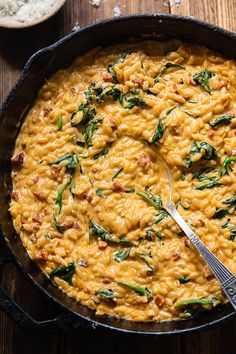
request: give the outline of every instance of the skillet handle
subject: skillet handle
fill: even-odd
[[[31,333],[35,334],[54,333],[59,331],[63,331],[75,329],[81,327],[93,327],[83,320],[79,319],[74,315],[69,313],[60,315],[54,319],[43,321],[36,321],[19,306],[6,292],[0,284],[0,308],[17,324],[23,329]],[[9,250],[7,246],[2,242],[0,242],[0,283],[3,274],[4,266],[8,263],[13,261]]]

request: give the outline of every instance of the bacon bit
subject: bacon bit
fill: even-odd
[[[111,74],[110,74],[106,72],[102,73],[102,79],[106,82],[114,82],[113,78],[112,78]]]
[[[98,248],[102,250],[105,250],[106,249],[108,244],[106,244],[108,243],[102,240],[99,240],[98,243]]]
[[[88,189],[89,190],[85,190],[85,191],[78,195],[76,196],[81,200],[86,199],[90,204],[93,198],[93,191]]]
[[[87,199],[88,193],[89,193],[89,189],[87,190],[86,190],[83,192],[77,195],[77,196],[80,200]]]
[[[40,225],[38,224],[34,224],[33,227],[33,231],[38,231],[40,229]]]
[[[205,267],[204,265],[203,271],[204,277],[207,279],[213,278],[214,276],[213,272],[211,270],[207,264]]]
[[[52,110],[52,108],[45,108],[43,112],[43,116],[46,117],[48,117]]]
[[[136,156],[137,162],[140,167],[148,169],[150,167],[151,161],[149,155],[148,155],[144,152],[141,153]]]
[[[109,279],[105,278],[103,280],[102,278],[102,283],[105,284],[110,284],[111,282]]]
[[[131,80],[132,82],[141,86],[143,85],[144,81],[144,79],[139,77],[138,77],[136,78],[135,78]]]
[[[73,217],[69,216],[68,216],[64,218],[63,222],[59,224],[62,227],[66,230],[70,229],[74,227],[74,223],[75,221]]]
[[[21,223],[22,225],[26,223],[27,222],[27,218],[26,218],[22,216],[21,217]]]
[[[40,214],[38,213],[33,213],[32,217],[32,221],[36,222],[40,224],[42,223],[42,218]]]
[[[78,265],[82,267],[87,268],[89,265],[87,261],[83,259],[80,259],[78,263]]]
[[[14,191],[14,192],[11,193],[11,197],[13,200],[18,201],[19,199],[19,193]]]
[[[92,168],[92,172],[95,173],[97,172],[97,169],[96,168]]]
[[[211,137],[210,138],[214,136],[214,131],[213,130],[209,130],[207,134],[209,136],[207,137]]]
[[[43,209],[44,215],[49,215],[50,213],[49,209],[47,208],[45,208]]]
[[[87,194],[87,198],[86,198],[89,203],[91,203],[93,199],[94,194],[92,190],[90,190]]]
[[[32,181],[35,183],[37,183],[38,182],[40,178],[39,175],[36,175],[32,177]]]
[[[112,129],[113,130],[117,130],[118,127],[116,122],[112,117],[110,118],[109,119],[110,125]]]
[[[73,225],[73,229],[75,229],[82,230],[82,229],[80,225],[77,221],[74,221]]]
[[[178,94],[178,87],[175,83],[173,86],[173,92],[176,94]]]
[[[171,129],[171,131],[172,135],[176,135],[175,136],[179,135],[179,130],[177,125],[174,125],[170,127]]]
[[[149,231],[148,235],[151,237],[152,241],[155,241],[156,239],[156,235],[154,231]]]
[[[33,193],[36,197],[37,199],[43,202],[44,201],[48,198],[47,197],[44,191],[38,190],[34,191]]]
[[[56,179],[58,176],[61,170],[61,167],[60,166],[52,165],[50,168],[52,177]]]
[[[158,307],[162,307],[164,303],[164,298],[160,295],[156,295],[155,298],[155,302]]]
[[[70,90],[73,95],[76,95],[77,93],[77,88],[73,86],[72,87],[71,85]]]
[[[114,181],[112,185],[112,189],[117,192],[120,192],[124,190],[123,186],[121,185],[119,181]]]
[[[220,82],[218,86],[218,90],[219,90],[224,87],[226,87],[227,89],[228,83],[223,81],[224,82]]]
[[[180,252],[179,251],[175,251],[172,255],[174,261],[176,261],[180,259],[181,257]]]
[[[39,250],[41,251],[36,252],[35,257],[37,260],[42,261],[46,261],[48,257],[48,252],[44,249]]]
[[[15,166],[19,166],[23,164],[25,155],[24,154],[23,152],[22,152],[18,154],[13,156],[11,159],[12,164]]]

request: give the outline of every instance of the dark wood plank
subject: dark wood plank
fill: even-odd
[[[67,333],[51,335],[33,336],[21,330],[4,314],[0,312],[0,354],[48,354],[70,354],[81,353],[88,354],[92,353],[101,354],[143,353],[170,354],[235,354],[234,348],[236,343],[234,334],[236,322],[232,321],[216,329],[202,333],[183,337],[165,338],[142,338],[113,335],[109,332],[104,333],[85,330],[79,330],[75,333]],[[118,0],[102,0],[99,9],[90,5],[88,0],[67,0],[66,5],[55,17],[44,24],[28,30],[16,31],[0,29],[0,103],[2,103],[10,88],[14,83],[28,58],[37,50],[52,43],[70,32],[75,25],[85,26],[104,18],[112,17],[114,13],[114,8]],[[236,0],[181,0],[179,7],[175,6],[176,0],[120,0],[119,5],[122,15],[145,12],[168,12],[197,17],[217,24],[230,30],[236,31],[236,14],[235,10]],[[12,265],[5,272],[3,282],[8,291],[16,300],[22,306],[37,319],[44,319],[52,317],[58,313],[58,309],[54,308],[37,293],[18,273]]]

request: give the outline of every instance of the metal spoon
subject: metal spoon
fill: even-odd
[[[201,255],[202,256],[221,285],[223,290],[227,296],[230,302],[236,311],[236,276],[224,266],[224,265],[205,245],[193,231],[178,212],[174,205],[172,198],[173,183],[172,182],[172,175],[170,169],[165,160],[161,158],[164,163],[166,167],[169,184],[169,193],[167,202],[164,208],[180,227],[184,232]]]

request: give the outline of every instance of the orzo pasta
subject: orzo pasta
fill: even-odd
[[[205,243],[231,271],[236,272],[236,220],[235,216],[236,202],[235,188],[236,184],[236,120],[235,116],[236,94],[236,65],[234,61],[226,59],[204,47],[173,40],[165,42],[148,41],[118,45],[103,49],[96,49],[80,58],[69,67],[58,72],[44,84],[20,131],[13,158],[13,189],[10,209],[16,231],[20,236],[31,258],[37,261],[42,270],[67,294],[83,304],[95,309],[98,314],[107,314],[139,321],[154,321],[169,320],[191,316],[201,308],[208,309],[226,301],[221,292],[220,286],[202,259],[175,223],[162,208],[168,189],[168,185],[164,168],[158,156],[165,159],[172,171],[174,186],[173,198],[181,214]]]

